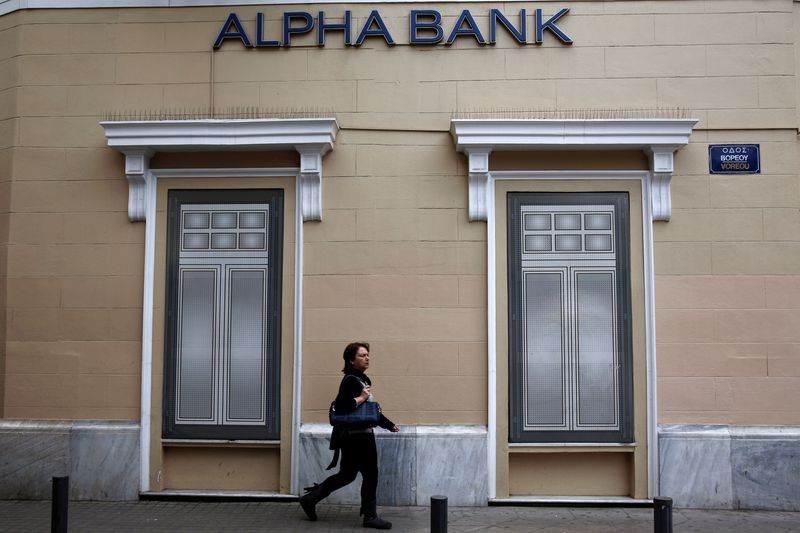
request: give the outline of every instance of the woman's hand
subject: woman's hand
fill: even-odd
[[[392,432],[399,432],[400,430],[399,426],[395,425],[389,430]]]
[[[365,402],[369,398],[370,392],[370,387],[369,385],[365,385],[365,386],[362,390],[359,396],[355,398],[357,406]]]

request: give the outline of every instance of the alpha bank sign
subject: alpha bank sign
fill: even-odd
[[[572,40],[556,23],[569,12],[569,8],[561,8],[551,15],[545,15],[542,9],[521,10],[517,14],[508,16],[497,9],[490,9],[486,15],[486,23],[479,25],[471,10],[463,10],[453,24],[446,24],[440,12],[432,9],[417,9],[409,11],[406,28],[389,27],[378,10],[372,10],[360,24],[354,24],[352,12],[348,10],[334,22],[327,19],[325,11],[318,12],[316,18],[311,12],[299,11],[284,12],[279,23],[278,35],[268,33],[264,13],[258,13],[254,23],[245,24],[235,12],[230,13],[221,28],[212,46],[217,50],[227,41],[240,42],[244,47],[270,49],[291,47],[294,39],[307,34],[315,34],[317,47],[325,47],[326,37],[334,36],[342,41],[345,46],[359,47],[370,40],[382,40],[388,45],[395,45],[394,33],[408,32],[409,45],[452,45],[459,39],[472,39],[480,45],[492,45],[497,42],[498,34],[505,34],[520,44],[541,44],[547,32],[563,44],[572,44]]]

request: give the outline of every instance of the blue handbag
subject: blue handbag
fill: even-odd
[[[357,428],[369,428],[378,426],[382,415],[380,406],[378,402],[370,401],[366,401],[357,406],[355,410],[344,413],[336,412],[335,401],[331,403],[329,410],[329,421],[332,426],[337,427],[356,429]],[[363,381],[359,380],[364,386]]]
[[[371,402],[367,401],[362,403],[353,411],[342,413],[337,412],[335,406],[335,402],[331,403],[329,411],[329,421],[332,426],[347,428],[368,428],[378,426],[381,416],[381,409],[378,402]]]

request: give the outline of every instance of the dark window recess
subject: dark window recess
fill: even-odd
[[[278,440],[280,421],[280,327],[283,226],[283,190],[171,190],[168,196],[168,219],[165,332],[165,368],[163,434],[165,438]]]
[[[509,442],[556,443],[579,442],[631,442],[633,433],[631,325],[630,321],[629,210],[628,193],[508,193],[509,404]]]

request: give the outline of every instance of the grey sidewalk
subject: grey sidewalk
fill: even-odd
[[[301,532],[341,532],[364,531],[358,518],[358,506],[319,505],[319,522],[307,522],[297,503],[164,502],[160,501],[134,502],[71,502],[69,508],[69,532],[250,532],[260,531]],[[476,532],[653,532],[653,510],[648,508],[554,508],[532,507],[472,507],[468,508],[449,508],[449,533]],[[676,510],[673,515],[674,532],[751,532],[764,533],[800,531],[800,513],[783,512]],[[17,533],[30,532],[46,532],[50,530],[50,501],[0,501],[0,531]],[[430,510],[425,507],[381,507],[381,516],[395,523],[392,532],[429,532]]]

